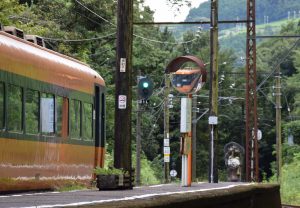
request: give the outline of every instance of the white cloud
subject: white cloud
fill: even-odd
[[[193,0],[191,1],[192,5],[190,9],[187,5],[182,7],[181,7],[179,12],[178,12],[173,9],[168,5],[167,5],[166,1],[158,0],[145,0],[145,5],[150,7],[154,12],[155,10],[154,17],[155,21],[159,22],[164,21],[184,21],[186,17],[188,14],[189,10],[194,7],[198,7],[200,3],[207,1],[209,0]]]

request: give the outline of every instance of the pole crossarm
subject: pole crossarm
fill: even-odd
[[[300,35],[274,35],[270,36],[257,36],[254,38],[258,39],[262,39],[273,38],[300,38]]]

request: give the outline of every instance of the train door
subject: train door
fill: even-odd
[[[94,110],[95,128],[95,162],[94,166],[97,167],[97,166],[102,167],[104,166],[105,146],[105,97],[104,88],[100,86],[95,86],[95,106]]]

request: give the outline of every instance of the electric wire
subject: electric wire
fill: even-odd
[[[108,34],[104,36],[91,38],[81,39],[67,39],[55,38],[51,38],[43,37],[43,39],[50,41],[54,41],[69,42],[80,42],[91,41],[104,39],[112,36],[116,34],[116,32],[114,32],[109,34]]]
[[[267,76],[257,87],[256,91],[258,91],[261,87],[276,71],[279,66],[280,68],[280,64],[288,57],[295,47],[297,47],[300,41],[300,39],[296,40],[298,41],[295,41],[294,45],[287,51],[288,52],[284,54],[286,55],[280,59],[273,68],[275,69],[268,75]]]
[[[95,15],[96,16],[98,17],[107,23],[111,25],[116,27],[116,24],[113,23],[101,16],[90,9],[83,4],[77,0],[74,0],[84,8]]]
[[[160,43],[162,44],[179,45],[186,44],[194,41],[198,39],[199,38],[194,38],[194,39],[187,41],[179,42],[175,43],[177,42],[172,42],[162,41],[146,38],[142,36],[136,34],[132,34],[137,38],[141,38],[140,39],[149,41],[150,42]],[[84,8],[93,14],[107,23],[115,27],[117,27],[117,25],[111,22],[98,14],[87,7],[83,4],[77,0],[74,0]]]

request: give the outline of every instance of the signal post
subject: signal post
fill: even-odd
[[[206,80],[206,73],[205,69],[204,64],[201,60],[194,56],[182,56],[177,58],[176,58],[169,63],[166,69],[167,74],[171,73],[172,79],[172,84],[175,89],[181,93],[187,94],[187,97],[181,99],[181,114],[180,131],[183,135],[180,142],[181,144],[180,152],[182,155],[182,186],[191,186],[192,178],[192,154],[197,154],[192,152],[192,94],[200,90],[204,84]],[[186,68],[180,69],[187,62],[193,63],[196,67],[187,69]]]

